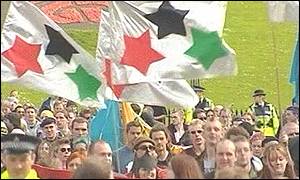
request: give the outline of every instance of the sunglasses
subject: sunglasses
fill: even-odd
[[[150,145],[151,146],[142,145],[144,146],[140,146],[138,149],[145,151],[148,150],[152,151],[155,150],[155,147]]]
[[[61,148],[60,151],[63,152],[67,152],[65,151],[70,152],[71,152],[71,148]]]
[[[204,131],[200,130],[196,130],[198,131],[190,131],[190,133],[194,135],[195,134],[197,133],[200,134]]]

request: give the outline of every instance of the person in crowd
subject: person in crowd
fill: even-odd
[[[240,167],[236,166],[232,166],[234,167],[226,167],[221,169],[217,169],[215,175],[215,179],[250,179],[249,173],[244,169]]]
[[[211,121],[215,119],[217,117],[215,113],[212,109],[208,109],[206,112],[206,119],[207,121]]]
[[[288,148],[292,161],[293,159],[294,165],[294,169],[297,177],[299,177],[299,136],[295,136],[295,137],[290,138],[288,144]]]
[[[68,116],[67,111],[63,110],[65,111],[58,111],[55,113],[54,114],[55,120],[56,118],[57,126],[58,128],[61,133],[62,133],[63,137],[65,137],[70,138],[72,134],[70,130],[68,125],[68,121],[67,116]]]
[[[249,112],[245,112],[242,116],[243,121],[246,122],[250,123],[251,125],[255,126],[255,115],[254,117],[253,113]]]
[[[294,122],[298,124],[299,124],[299,107],[293,106],[289,106],[291,107],[286,108],[284,112],[282,113],[281,122],[282,120],[282,125],[284,125],[288,122]]]
[[[8,119],[11,124],[13,125],[13,129],[17,128],[25,130],[21,123],[21,117],[19,113],[13,112],[11,112],[7,114],[3,117],[7,119]]]
[[[54,103],[57,98],[56,96],[50,96],[45,100],[43,101],[39,109],[39,113],[40,115],[43,110],[48,110],[53,111],[54,109]]]
[[[230,110],[231,109],[225,108],[223,108],[223,110],[222,108],[220,112],[219,121],[223,124],[223,128],[227,129],[228,128],[231,126],[232,122],[232,114]]]
[[[160,122],[164,123],[166,121],[167,113],[168,115],[166,108],[162,106],[149,105],[145,105],[145,108],[143,109],[148,109],[146,108],[151,107],[152,110],[153,108],[153,114],[155,122]]]
[[[195,119],[199,119],[204,122],[206,122],[206,114],[205,110],[204,110],[200,108],[196,108],[193,113],[193,118]]]
[[[154,110],[149,106],[145,106],[145,107],[142,111],[141,118],[151,127],[152,127],[158,124],[163,125],[163,123],[159,121],[155,120],[154,115]]]
[[[258,177],[258,173],[262,170],[263,166],[263,165],[259,158],[255,157],[253,157],[253,153],[252,153],[249,140],[246,137],[242,136],[236,136],[233,140],[234,143],[236,148],[236,154],[237,160],[235,164],[240,167],[244,169],[247,173],[248,172],[250,178],[253,179],[254,177],[254,179]]]
[[[47,117],[42,122],[40,126],[42,129],[44,136],[42,139],[47,142],[51,149],[54,144],[54,143],[57,139],[61,139],[62,137],[62,136],[58,131],[55,118]]]
[[[88,154],[88,156],[96,156],[101,157],[112,165],[112,151],[110,145],[106,142],[102,140],[97,140],[99,141],[92,142],[89,147]]]
[[[50,148],[50,146],[49,146],[47,141],[42,141],[38,146],[37,151],[36,164],[37,164],[48,167],[50,166],[50,162],[53,160],[49,158]]]
[[[6,114],[11,112],[11,109],[10,104],[8,100],[4,100],[2,101],[1,99],[1,114],[5,115]]]
[[[242,122],[243,124],[243,120],[242,117],[238,116],[236,116],[232,119],[232,123],[231,127],[238,127]]]
[[[75,137],[85,136],[88,135],[88,122],[85,118],[81,117],[76,117],[72,122],[71,128],[72,136]]]
[[[79,151],[86,152],[86,154],[87,154],[89,147],[90,143],[88,137],[84,136],[76,138],[72,141],[72,147],[73,151]]]
[[[142,157],[135,159],[135,164],[131,178],[148,179],[158,179],[157,164],[157,159],[147,153],[142,156]]]
[[[261,178],[264,179],[280,179],[285,178],[292,179],[296,179],[296,175],[295,173],[293,164],[289,156],[287,148],[283,145],[279,143],[275,143],[277,144],[272,144],[266,147],[266,148],[263,153],[263,161],[264,165],[262,171]]]
[[[82,117],[89,121],[91,118],[93,114],[93,112],[91,108],[84,108],[84,110],[83,108],[79,114],[79,117]]]
[[[79,166],[81,166],[83,162],[87,157],[85,153],[82,153],[82,151],[74,151],[76,152],[72,152],[70,156],[68,158],[66,162],[67,166],[67,170],[69,170],[73,175],[76,170],[77,170]]]
[[[72,177],[72,179],[113,179],[113,177],[112,168],[110,163],[106,161],[103,161],[103,157],[93,156],[91,156],[84,160],[81,166],[78,167],[75,171]]]
[[[224,139],[217,143],[216,150],[216,165],[217,165],[216,169],[221,169],[227,167],[231,167],[235,166],[236,160],[237,160],[236,153],[236,149],[235,145],[232,141],[228,139]]]
[[[16,107],[19,103],[19,102],[18,98],[14,97],[8,97],[7,99],[9,103],[10,109],[12,111],[14,111]]]
[[[220,117],[220,112],[224,107],[221,105],[216,105],[213,110],[215,113],[216,117]]]
[[[207,90],[203,87],[199,86],[193,86],[194,91],[196,92],[199,97],[199,101],[197,105],[196,104],[195,108],[200,108],[205,110],[210,109],[214,109],[214,105],[212,101],[208,98],[204,96],[204,91]]]
[[[70,130],[71,128],[71,127],[73,120],[77,117],[75,112],[71,111],[67,111],[68,113],[67,120],[68,118],[68,126]]]
[[[168,127],[168,129],[170,133],[171,143],[177,145],[187,146],[191,144],[190,143],[189,140],[187,136],[188,136],[187,129],[188,131],[188,125],[184,124],[184,113],[182,109],[177,109],[171,112],[170,113],[170,117],[171,123]]]
[[[188,130],[192,143],[192,147],[188,148],[184,150],[184,153],[193,157],[196,161],[198,163],[199,169],[202,173],[206,173],[204,171],[204,158],[205,144],[205,140],[203,136],[203,125],[201,120],[196,119],[194,120],[193,120],[189,126]]]
[[[18,107],[17,105],[14,111],[15,112],[19,113],[22,119],[23,118],[25,117],[25,110],[22,105],[18,105]]]
[[[70,140],[66,138],[62,138],[62,139],[57,140],[54,145],[51,153],[52,153],[54,158],[55,159],[51,160],[51,167],[59,169],[67,169],[67,160],[71,154],[72,150],[71,148],[71,144]]]
[[[243,128],[241,127],[232,127],[228,129],[225,134],[225,138],[228,139],[232,140],[235,137],[240,135],[245,136],[248,140],[250,137],[249,133]]]
[[[52,111],[50,110],[44,109],[46,110],[43,110],[40,114],[40,119],[42,120],[46,118],[47,117],[55,118],[54,117],[54,115]]]
[[[176,154],[176,155],[172,157],[168,167],[167,177],[170,179],[202,179],[204,178],[201,171],[197,161],[191,156],[184,153],[179,153],[181,154]]]
[[[1,137],[1,161],[3,162],[5,169],[1,174],[1,179],[37,179],[39,178],[36,171],[31,168],[34,163],[36,154],[35,155],[35,150],[38,145],[41,141],[38,137],[31,136],[20,134],[9,134],[9,135]]]
[[[64,104],[59,100],[55,100],[53,107],[53,110],[54,114],[59,111],[64,111],[65,109]]]
[[[250,139],[251,147],[254,157],[255,156],[261,159],[262,157],[263,150],[262,146],[262,142],[264,139],[264,137],[262,133],[260,132],[253,134]]]
[[[256,125],[260,130],[260,131],[264,133],[264,136],[275,136],[277,133],[280,123],[274,106],[270,103],[265,101],[265,97],[266,95],[262,89],[259,89],[254,91],[253,96],[254,103],[249,106],[248,112],[252,112],[256,119]]]
[[[150,131],[150,138],[154,140],[156,148],[157,157],[158,161],[157,166],[161,168],[167,168],[170,160],[173,155],[169,150],[168,145],[170,142],[170,137],[168,129],[164,126],[158,125],[156,126],[154,126]]]
[[[142,125],[137,121],[132,121],[126,124],[126,134],[127,140],[125,145],[113,153],[113,166],[115,171],[119,173],[126,173],[130,172],[126,168],[130,162],[131,163],[132,163],[134,156],[133,146],[134,146],[136,139],[142,135]]]
[[[27,123],[28,126],[27,127],[26,134],[34,136],[38,136],[38,134],[40,131],[40,122],[37,115],[37,110],[32,106],[30,106],[25,109],[25,119]]]

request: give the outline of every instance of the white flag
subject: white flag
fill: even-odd
[[[207,78],[219,76],[236,74],[237,70],[234,51],[228,46],[222,38],[222,33],[225,20],[226,10],[226,2],[220,2],[216,1],[212,2],[166,1],[135,2],[111,1],[108,6],[109,16],[101,16],[99,31],[99,37],[97,51],[97,58],[102,60],[107,59],[112,61],[113,82],[117,84],[123,84],[143,82],[164,81],[178,79]]]
[[[30,3],[25,1],[16,2],[12,0],[1,34],[1,81],[21,84],[28,87],[38,89],[47,93],[63,97],[86,106],[104,107],[104,100],[100,93],[101,79],[101,69],[99,63],[73,40],[53,21],[45,15],[36,7]]]

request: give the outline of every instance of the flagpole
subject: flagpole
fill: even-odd
[[[276,47],[275,34],[274,29],[275,27],[273,23],[271,22],[270,21],[272,32],[271,30],[272,34],[273,54],[274,55],[276,70],[276,80],[277,92],[277,96],[278,110],[280,116],[281,114],[281,108],[280,93],[279,74],[278,61],[278,57],[276,51]]]

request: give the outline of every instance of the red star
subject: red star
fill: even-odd
[[[148,29],[147,31],[137,38],[130,37],[125,35],[124,37],[125,45],[125,51],[120,63],[121,64],[132,66],[136,68],[138,70],[145,75],[146,75],[148,69],[151,63],[161,60],[161,59],[165,57],[163,56],[153,49],[151,48],[150,33]]]
[[[18,36],[16,36],[15,42],[11,48],[3,52],[2,55],[14,64],[18,77],[22,76],[27,70],[30,70],[37,73],[43,74],[43,72],[40,65],[37,61],[38,56],[40,52],[41,46],[41,44],[30,44],[23,40]]]
[[[106,78],[107,84],[112,90],[116,96],[117,97],[119,98],[121,96],[122,92],[125,87],[125,85],[114,85],[112,84],[111,71],[111,61],[107,59],[105,59],[105,72],[103,74]]]

